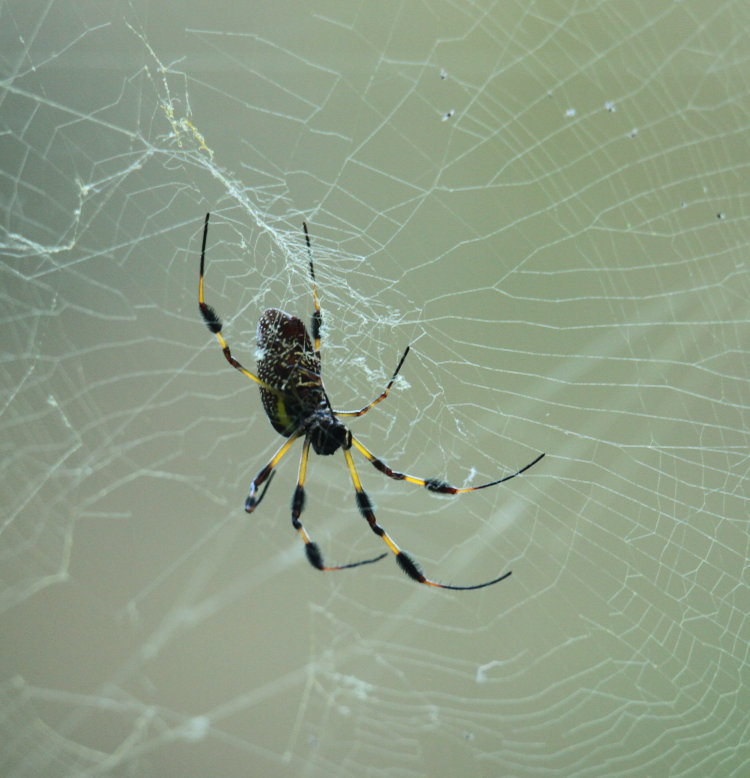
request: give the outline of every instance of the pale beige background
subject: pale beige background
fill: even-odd
[[[0,774],[20,776],[744,776],[750,772],[748,622],[748,177],[750,19],[745,3],[710,1],[534,3],[230,3],[5,3],[0,10],[2,226],[2,534],[0,538]],[[308,317],[312,306],[300,222],[310,223],[326,325],[323,352],[327,387],[336,406],[351,408],[377,395],[407,342],[414,347],[389,400],[353,426],[363,441],[395,467],[468,485],[513,471],[544,450],[546,459],[510,484],[450,501],[385,479],[362,461],[360,472],[385,527],[440,581],[469,584],[513,570],[507,582],[478,592],[436,592],[405,579],[391,558],[361,570],[321,575],[310,568],[288,517],[299,452],[288,455],[261,509],[248,518],[242,509],[250,480],[279,444],[251,384],[229,368],[199,317],[196,298],[200,232],[205,211],[211,210],[208,288],[238,357],[252,365],[256,318],[271,304]],[[342,455],[311,461],[305,524],[333,563],[379,554],[382,545],[357,514]]]

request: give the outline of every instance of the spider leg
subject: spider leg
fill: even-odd
[[[311,324],[312,334],[314,342],[315,354],[320,363],[320,352],[322,317],[317,290],[311,248],[311,244],[307,227],[306,222],[303,222],[303,228],[307,247],[309,263],[309,267],[313,290],[314,304],[314,311],[312,317]]]
[[[322,571],[342,570],[376,562],[387,556],[387,552],[382,554],[375,558],[360,561],[336,566],[325,565],[322,553],[318,545],[311,540],[299,519],[305,505],[305,492],[304,487],[310,444],[310,438],[309,433],[305,439],[300,463],[298,480],[292,500],[291,511],[293,527],[298,531],[305,544],[305,549],[308,560],[312,566]]]
[[[201,314],[208,329],[216,335],[225,357],[231,366],[276,396],[283,397],[282,393],[276,388],[271,386],[248,370],[232,355],[228,345],[221,332],[223,326],[220,318],[214,308],[206,303],[204,299],[204,275],[205,253],[209,218],[211,214],[207,213],[205,219],[201,253],[199,285],[199,306]]]
[[[440,583],[426,578],[417,562],[408,554],[402,550],[381,526],[377,523],[370,499],[362,487],[350,450],[345,448],[344,453],[356,493],[356,499],[359,510],[368,523],[375,534],[382,538],[389,548],[396,556],[396,561],[404,572],[411,578],[419,583],[439,588],[455,590],[470,590],[483,588],[499,582],[511,575],[511,570],[495,579],[474,585],[464,586],[457,586]]]
[[[431,492],[449,494],[458,494],[487,488],[507,481],[525,472],[541,460],[546,455],[542,453],[531,462],[516,472],[491,482],[486,483],[471,487],[458,488],[438,479],[425,479],[393,470],[371,452],[356,438],[352,437],[352,443],[375,468],[387,476],[395,480],[401,480],[424,486]]]
[[[356,417],[362,416],[373,407],[386,398],[404,362],[406,357],[410,350],[410,346],[407,346],[391,378],[384,391],[372,402],[358,410],[354,411],[333,411],[337,416]]]
[[[291,435],[278,450],[273,457],[260,471],[250,485],[249,495],[246,500],[245,505],[245,512],[252,513],[258,506],[262,500],[268,488],[275,473],[274,468],[296,440],[302,435],[302,431],[298,431]],[[265,481],[265,485],[259,497],[255,497],[257,490]]]
[[[317,290],[311,247],[311,243],[306,222],[303,222],[303,227],[309,259],[309,267],[313,290],[314,304],[314,310],[311,322],[312,335],[314,342],[315,354],[319,364],[321,357],[320,349],[321,339],[322,317]],[[403,364],[411,347],[407,346],[385,390],[372,402],[356,411],[334,411],[335,414],[341,416],[356,417],[364,415],[366,412],[386,398]]]

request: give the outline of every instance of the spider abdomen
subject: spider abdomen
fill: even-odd
[[[326,400],[320,376],[320,363],[314,351],[310,337],[302,320],[277,309],[271,308],[265,310],[258,323],[257,332],[257,343],[260,355],[257,361],[258,376],[270,386],[280,391],[276,394],[261,386],[260,391],[264,409],[274,429],[287,438],[304,425],[308,419]]]

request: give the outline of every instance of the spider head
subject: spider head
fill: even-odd
[[[330,414],[321,414],[322,418],[316,419],[310,429],[310,439],[315,453],[321,455],[329,455],[334,453],[340,448],[349,449],[351,445],[351,433],[344,424]]]

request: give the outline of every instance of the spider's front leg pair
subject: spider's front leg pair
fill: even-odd
[[[350,451],[352,444],[380,472],[393,479],[421,485],[433,493],[456,494],[487,488],[511,479],[524,472],[538,462],[545,455],[541,455],[515,473],[490,482],[472,487],[458,488],[437,479],[424,479],[393,470],[373,454],[359,441],[349,434],[347,444],[342,447],[355,491],[358,509],[374,533],[383,539],[403,571],[414,580],[425,585],[454,590],[468,590],[482,588],[499,582],[511,575],[510,571],[492,580],[474,586],[454,586],[440,583],[425,577],[419,565],[407,552],[403,551],[378,523],[369,497],[363,488]],[[305,506],[305,482],[310,443],[309,433],[305,436],[297,484],[292,500],[292,523],[304,542],[308,561],[319,570],[328,571],[347,569],[378,561],[386,556],[387,552],[375,558],[337,566],[326,565],[318,545],[310,539],[300,520],[300,516]],[[275,471],[275,467],[297,438],[304,434],[300,431],[290,437],[276,453],[269,463],[260,471],[252,483],[245,508],[250,513],[259,505]],[[386,396],[406,356],[407,349],[386,389],[374,402],[358,411],[341,412],[340,415],[360,416]],[[257,499],[258,490],[265,482],[265,486]]]
[[[412,556],[401,549],[385,530],[377,522],[370,499],[362,486],[349,447],[344,447],[343,451],[355,490],[357,507],[373,532],[385,542],[403,571],[414,580],[423,584],[444,589],[461,590],[479,589],[499,582],[511,575],[510,571],[492,580],[471,586],[453,586],[428,579]],[[319,546],[311,540],[299,518],[305,506],[305,492],[304,488],[310,443],[309,434],[304,441],[297,485],[292,500],[292,523],[304,542],[308,561],[316,568],[323,571],[343,570],[375,562],[387,556],[387,552],[374,558],[342,565],[331,566],[325,564]],[[461,489],[435,479],[422,479],[392,470],[374,456],[358,441],[352,437],[352,444],[369,459],[376,468],[395,480],[405,480],[425,486],[430,491],[453,494],[480,489],[513,478],[539,461],[540,457],[519,471],[494,482]],[[248,512],[252,512],[260,502],[273,474],[273,469],[292,444],[303,433],[298,433],[283,445],[268,464],[261,470],[251,486],[250,493],[245,507]],[[266,485],[259,498],[253,497],[265,481]]]
[[[306,556],[311,565],[322,571],[330,571],[347,569],[375,562],[387,556],[387,551],[375,558],[343,565],[331,566],[325,565],[322,553],[317,543],[313,542],[299,519],[306,503],[305,483],[307,466],[311,442],[309,433],[304,439],[297,484],[292,499],[291,508],[292,525],[299,533],[305,545]],[[265,467],[260,471],[251,484],[249,495],[245,503],[245,509],[247,513],[252,513],[258,506],[262,500],[275,473],[274,468],[296,440],[305,433],[299,431],[291,436],[281,447]],[[266,483],[257,498],[258,488]]]

